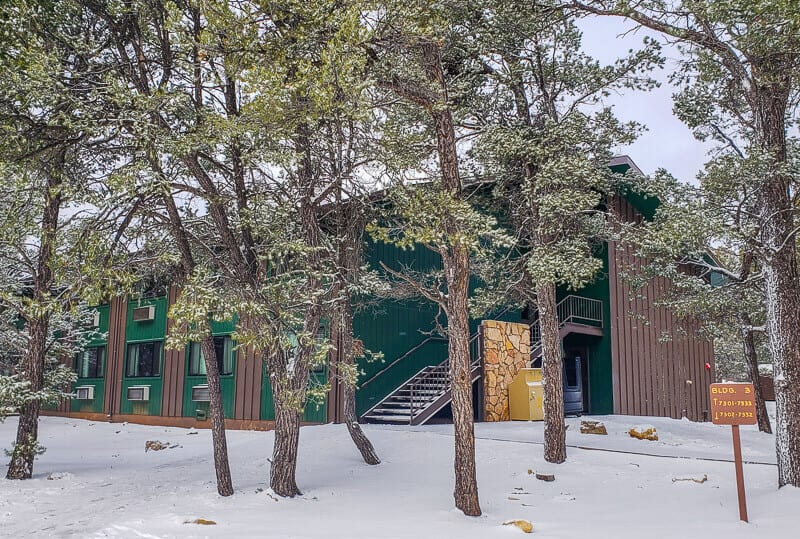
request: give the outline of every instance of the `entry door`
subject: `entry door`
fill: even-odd
[[[586,398],[586,391],[587,387],[586,380],[588,357],[588,350],[584,347],[569,347],[566,352],[563,365],[563,379],[565,414],[580,414],[586,411],[586,406],[589,402]]]

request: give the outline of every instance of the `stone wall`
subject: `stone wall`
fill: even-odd
[[[484,387],[485,421],[505,421],[510,419],[508,387],[520,369],[528,367],[530,360],[530,331],[529,326],[525,324],[488,320],[484,320],[481,325],[481,332],[484,373]]]

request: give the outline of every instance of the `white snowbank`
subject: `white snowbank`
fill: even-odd
[[[745,466],[750,524],[739,523],[729,427],[656,418],[602,416],[609,436],[579,434],[580,418],[568,419],[568,462],[555,466],[542,461],[542,423],[513,422],[476,424],[479,487],[484,516],[467,519],[452,507],[452,426],[392,427],[369,425],[365,428],[384,462],[375,468],[362,463],[342,424],[302,428],[298,481],[305,495],[295,499],[278,499],[267,489],[272,433],[231,431],[228,437],[236,495],[224,499],[216,494],[209,432],[172,428],[100,423],[49,417],[41,420],[40,433],[47,452],[36,461],[35,478],[29,481],[0,481],[0,535],[7,537],[209,537],[470,539],[524,537],[520,530],[501,524],[512,519],[529,519],[534,525],[534,536],[556,538],[795,538],[800,527],[800,488],[777,489],[774,438],[749,427],[742,428],[744,460],[754,463]],[[627,435],[629,427],[644,423],[657,427],[660,441],[644,443]],[[144,452],[144,443],[155,438],[181,444],[170,451]],[[17,420],[9,420],[0,427],[0,446],[10,447]],[[555,474],[555,482],[538,481],[528,470]],[[186,524],[200,518],[215,521],[216,525]],[[704,477],[705,483],[672,480]],[[54,472],[64,479],[46,480]]]

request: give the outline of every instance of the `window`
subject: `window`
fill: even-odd
[[[90,347],[81,352],[76,355],[75,364],[75,369],[79,378],[99,378],[103,376],[104,361],[105,351],[105,347],[101,346],[97,347]]]
[[[215,354],[220,375],[229,375],[233,373],[234,353],[234,344],[231,338],[227,336],[222,337],[214,337]],[[201,345],[199,342],[192,342],[190,347],[189,370],[189,375],[193,376],[206,375],[206,368],[204,358],[202,354]]]
[[[127,360],[126,377],[155,377],[160,375],[161,342],[156,341],[152,342],[129,344],[127,350]]]

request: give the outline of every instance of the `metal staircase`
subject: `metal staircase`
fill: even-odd
[[[425,367],[405,382],[393,392],[365,413],[361,418],[369,422],[380,423],[421,425],[428,420],[451,401],[449,358],[437,365]],[[473,383],[481,377],[482,371],[481,359],[478,348],[479,332],[471,335],[469,342],[471,378]]]
[[[368,422],[379,423],[419,425],[427,421],[451,401],[449,358],[437,365],[424,367],[363,415],[362,419]],[[561,338],[571,332],[602,336],[602,301],[571,295],[563,299],[557,306],[559,322],[559,331]],[[475,332],[469,339],[471,374],[473,384],[482,376],[482,359],[479,352],[479,333]],[[541,357],[541,331],[537,316],[531,325],[531,361]]]

